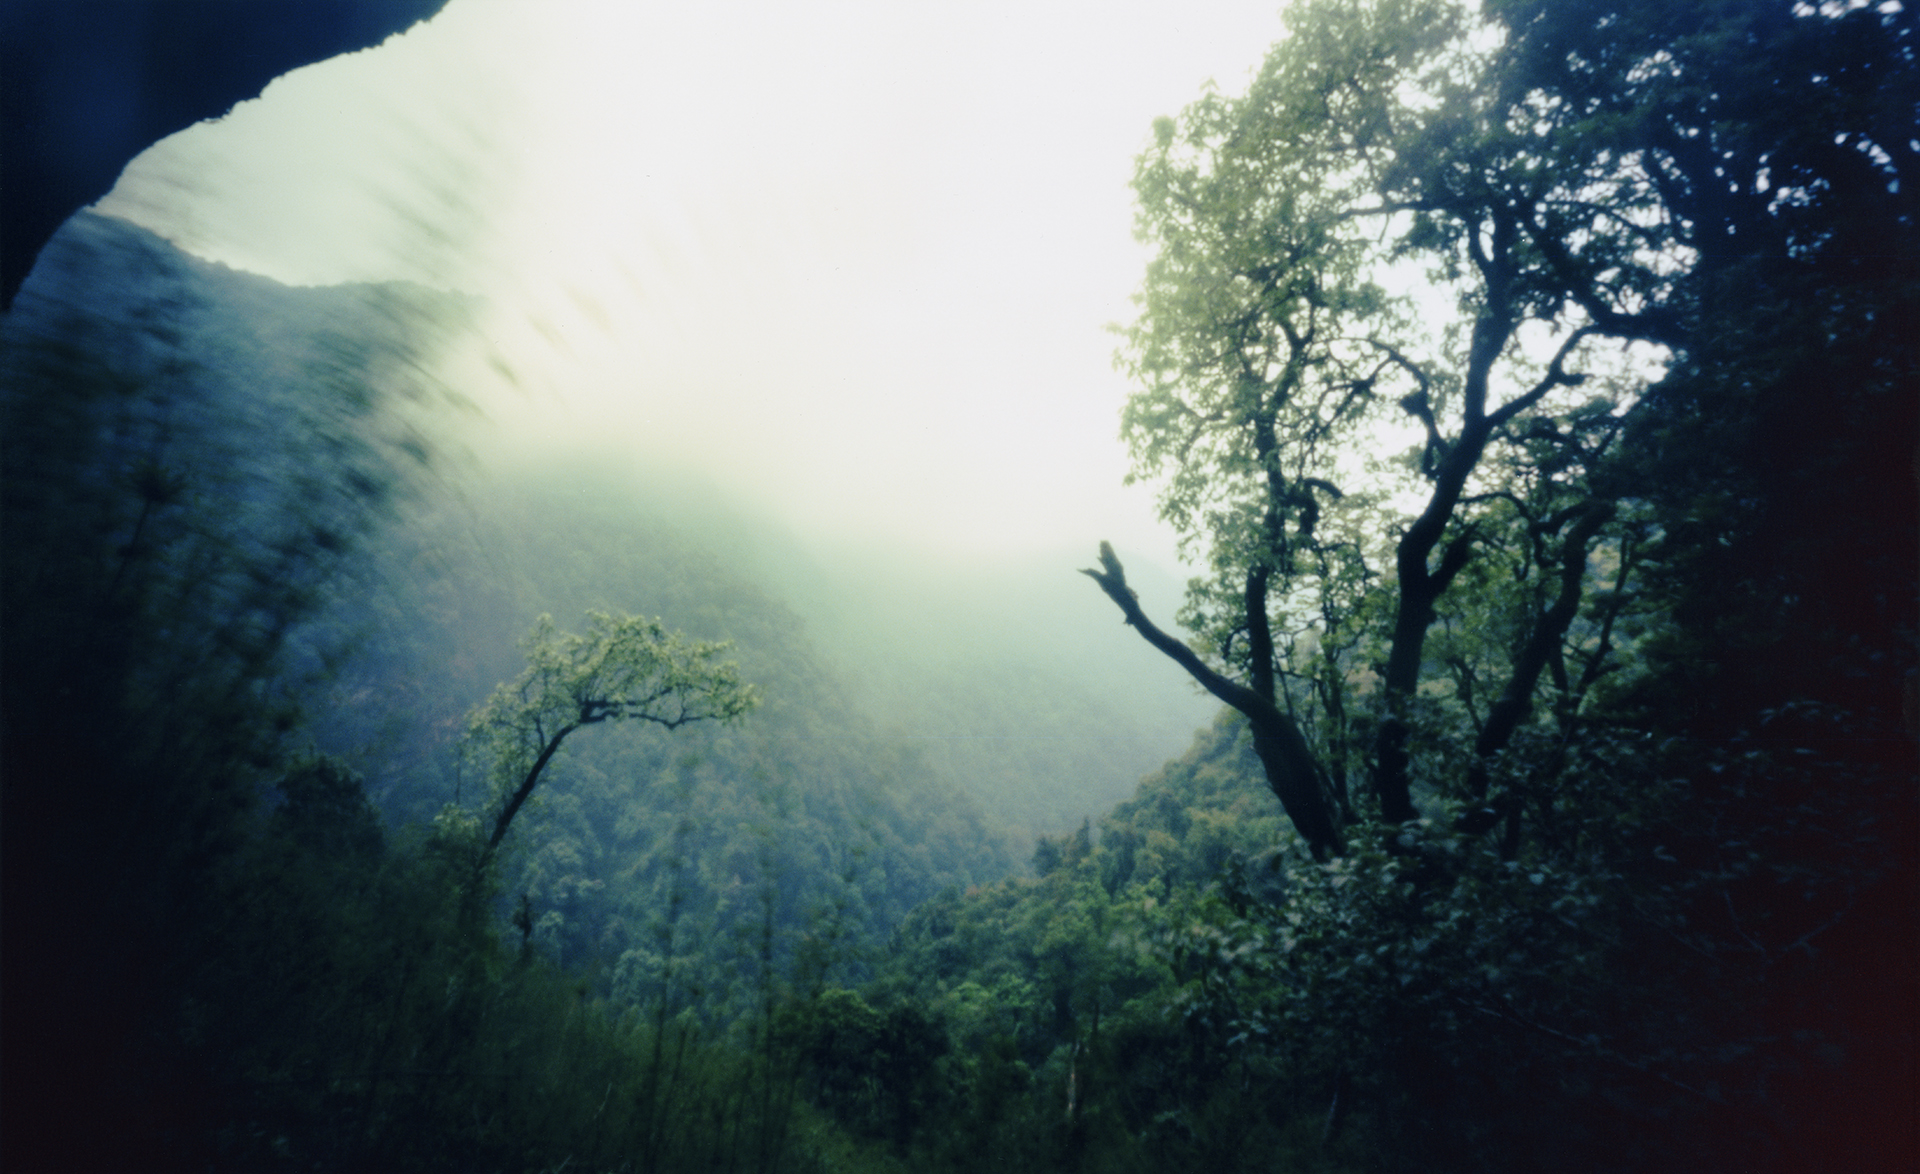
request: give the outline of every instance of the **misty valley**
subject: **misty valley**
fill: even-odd
[[[983,550],[928,523],[918,544],[794,521],[780,467],[739,482],[612,440],[586,456],[542,444],[538,397],[479,404],[446,358],[492,322],[488,297],[408,280],[296,285],[213,261],[106,208],[78,210],[45,244],[0,323],[1,1161],[17,1171],[1302,1171],[1897,1171],[1915,1157],[1917,467],[1914,16],[1900,4],[1665,6],[1639,0],[1301,0],[1244,94],[1213,88],[1153,128],[1133,176],[1137,235],[1150,256],[1113,362],[1130,387],[1118,433],[1184,564],[1102,537]]]

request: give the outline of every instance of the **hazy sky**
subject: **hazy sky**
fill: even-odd
[[[139,159],[102,209],[147,223],[199,254],[301,285],[403,276],[484,294],[491,309],[448,372],[484,408],[497,444],[546,459],[556,450],[608,448],[647,464],[686,463],[813,530],[969,552],[1113,541],[1157,558],[1171,552],[1145,489],[1126,491],[1116,419],[1127,385],[1112,369],[1109,324],[1126,319],[1145,255],[1131,237],[1130,175],[1156,115],[1176,113],[1211,80],[1238,90],[1279,32],[1278,0],[969,3],[578,0],[454,0],[436,20],[378,48],[290,74],[221,121],[178,134]]]

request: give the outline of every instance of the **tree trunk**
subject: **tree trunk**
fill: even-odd
[[[562,728],[550,738],[520,784],[509,798],[497,818],[487,845],[487,858],[491,855],[503,839],[514,817],[533,792],[540,776],[558,749],[564,738],[580,727],[576,723]]]
[[[1615,513],[1611,503],[1599,502],[1589,505],[1577,518],[1562,544],[1559,592],[1553,604],[1540,616],[1527,643],[1515,661],[1510,679],[1490,711],[1475,744],[1475,761],[1470,769],[1469,792],[1476,799],[1483,799],[1488,791],[1488,761],[1506,746],[1531,710],[1533,695],[1541,675],[1575,617],[1584,592],[1588,548],[1595,534]]]
[[[1272,790],[1318,861],[1344,854],[1344,841],[1329,805],[1321,767],[1312,754],[1296,723],[1270,699],[1208,667],[1186,644],[1159,629],[1141,610],[1136,594],[1126,585],[1123,568],[1108,544],[1101,543],[1102,570],[1081,571],[1095,580],[1120,608],[1127,622],[1146,640],[1176,662],[1212,694],[1247,717],[1257,754]]]

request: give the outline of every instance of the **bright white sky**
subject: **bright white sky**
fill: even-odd
[[[650,464],[685,462],[812,532],[973,553],[1114,542],[1167,564],[1173,549],[1145,489],[1126,490],[1117,416],[1128,387],[1112,369],[1112,324],[1127,319],[1146,255],[1132,240],[1129,176],[1155,116],[1179,112],[1210,79],[1238,91],[1280,31],[1277,0],[993,0],[935,4],[900,0],[454,0],[436,20],[377,49],[293,73],[221,121],[186,131],[143,155],[101,209],[139,221],[212,258],[300,285],[404,277],[485,294],[489,315],[447,370],[494,424],[496,442],[542,460],[577,450],[613,450]]]

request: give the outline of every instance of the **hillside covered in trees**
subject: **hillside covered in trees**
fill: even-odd
[[[1120,429],[1196,571],[1183,596],[1092,535],[1075,586],[1101,637],[1049,610],[981,604],[1012,571],[831,561],[710,490],[611,465],[477,470],[459,451],[461,394],[435,381],[433,351],[475,312],[471,299],[401,284],[296,289],[198,260],[128,223],[83,213],[57,235],[0,326],[4,571],[0,1157],[14,1170],[1904,1171],[1915,1158],[1916,764],[1920,525],[1914,13],[1899,4],[1372,0],[1289,5],[1287,31],[1245,93],[1210,92],[1158,125],[1135,171],[1140,233],[1153,255],[1118,358],[1135,387]]]

